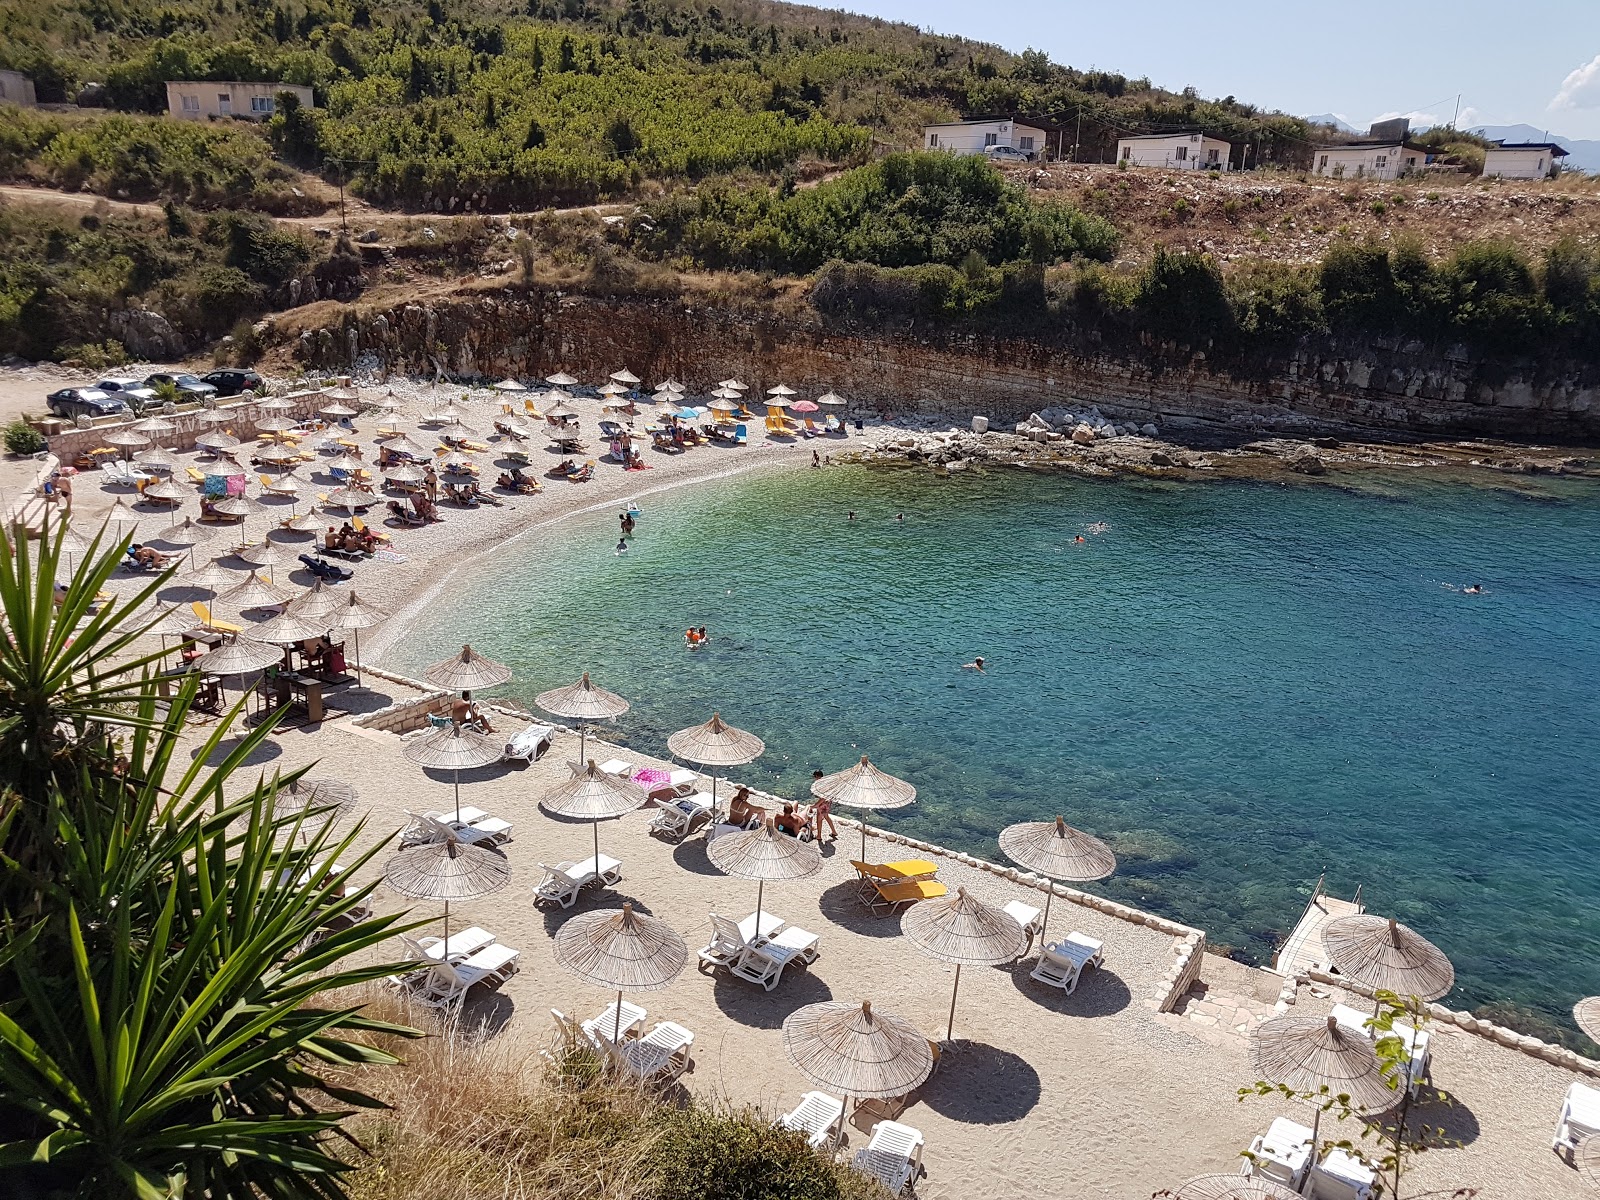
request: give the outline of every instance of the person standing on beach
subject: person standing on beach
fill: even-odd
[[[631,515],[625,511],[619,516],[621,534],[624,539],[632,535],[635,529],[635,522]]]
[[[813,469],[820,468],[821,464],[820,457],[817,451],[814,448],[812,456],[812,465]]]
[[[438,476],[431,462],[424,467],[424,485],[430,502],[437,502],[438,494]]]
[[[832,801],[824,797],[817,797],[810,808],[810,819],[812,823],[814,839],[820,844],[822,840],[822,825],[825,820],[832,834],[828,841],[836,841],[838,837],[837,827],[831,815]],[[812,773],[813,783],[823,778],[823,772],[819,769],[814,769]]]

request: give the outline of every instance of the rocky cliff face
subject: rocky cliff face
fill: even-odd
[[[365,313],[348,309],[336,325],[303,334],[295,352],[308,367],[334,371],[373,363],[393,372],[534,379],[561,370],[592,380],[625,366],[652,381],[671,375],[699,387],[732,374],[761,389],[781,381],[804,392],[832,387],[861,408],[888,415],[916,412],[965,421],[975,413],[1005,425],[1047,407],[1097,407],[1109,417],[1176,430],[1189,426],[1244,431],[1400,431],[1429,436],[1477,436],[1576,443],[1600,440],[1600,369],[1593,364],[1491,364],[1400,343],[1351,347],[1332,340],[1308,341],[1281,356],[1227,364],[1159,345],[1117,350],[1088,343],[1069,346],[961,332],[867,334],[829,327],[811,313],[798,317],[673,300],[609,299],[510,289],[491,295]]]

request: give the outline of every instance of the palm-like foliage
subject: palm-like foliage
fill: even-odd
[[[194,688],[159,708],[140,656],[111,628],[128,616],[129,605],[91,616],[81,604],[114,568],[116,549],[87,563],[52,614],[56,547],[46,544],[33,562],[19,545],[15,570],[0,569],[0,603],[18,633],[0,665],[0,739],[15,736],[0,764],[10,807],[0,831],[34,855],[27,870],[7,856],[0,905],[0,1194],[38,1197],[339,1196],[341,1166],[324,1145],[351,1107],[375,1104],[364,1094],[324,1084],[320,1069],[396,1061],[361,1040],[368,1031],[410,1032],[367,1020],[329,994],[393,972],[370,951],[397,928],[398,917],[363,918],[369,887],[347,895],[323,865],[338,860],[348,873],[382,847],[355,855],[356,830],[342,837],[307,824],[321,814],[276,815],[271,800],[286,779],[258,777],[244,789],[230,788],[249,755],[271,731],[265,722],[229,748],[227,719],[205,740],[182,740]],[[28,837],[14,836],[25,804]],[[78,627],[70,646],[57,626]]]

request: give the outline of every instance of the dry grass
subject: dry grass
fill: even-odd
[[[714,1200],[883,1200],[885,1193],[875,1183],[810,1152],[799,1135],[778,1133],[757,1113],[689,1099],[680,1089],[659,1093],[600,1076],[596,1058],[552,1044],[564,1067],[557,1072],[545,1057],[520,1054],[507,1039],[430,1036],[417,1040],[393,1040],[385,1045],[406,1061],[402,1069],[365,1071],[347,1081],[385,1100],[391,1108],[359,1117],[348,1127],[362,1148],[348,1153],[356,1168],[347,1181],[352,1200]],[[385,992],[371,995],[368,1015],[432,1031],[437,1020]]]

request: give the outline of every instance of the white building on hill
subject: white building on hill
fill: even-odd
[[[1231,143],[1196,132],[1124,136],[1118,139],[1117,160],[1138,167],[1167,167],[1177,169],[1226,171],[1230,169]]]
[[[1045,130],[1022,123],[1007,117],[994,117],[928,125],[923,129],[923,149],[947,151],[959,155],[981,155],[992,148],[1008,148],[1030,158],[1043,159],[1046,148],[1047,134]]]
[[[1484,177],[1533,180],[1555,177],[1561,170],[1561,159],[1567,156],[1567,150],[1555,143],[1501,143],[1485,151]]]
[[[34,107],[37,103],[34,83],[28,76],[13,70],[0,70],[0,101],[14,104],[24,107]]]
[[[1393,180],[1420,170],[1427,164],[1427,149],[1409,142],[1409,123],[1404,117],[1372,124],[1367,138],[1314,148],[1312,174],[1337,178]]]
[[[313,92],[310,87],[274,82],[206,81],[169,81],[166,85],[170,117],[181,119],[200,119],[235,116],[255,120],[267,120],[275,113],[277,94],[287,92],[298,96],[302,108],[313,108]]]

